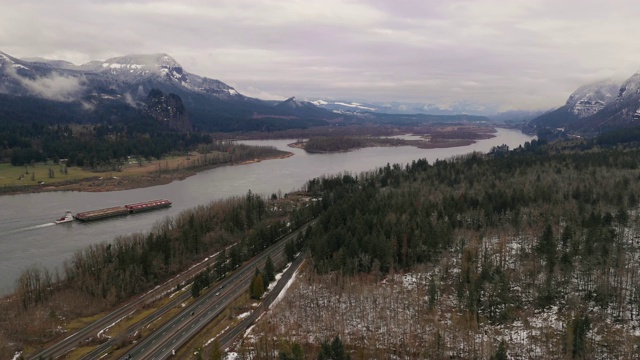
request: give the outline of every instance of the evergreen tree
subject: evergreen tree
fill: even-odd
[[[493,357],[494,360],[508,360],[508,357],[506,347],[504,340],[503,339],[500,343],[498,348],[496,352]]]
[[[294,260],[296,251],[295,246],[293,239],[290,239],[285,245],[285,257],[286,255],[287,262],[291,262]]]
[[[347,353],[342,342],[340,338],[336,334],[336,336],[330,344],[326,341],[321,344],[321,350],[318,354],[317,359],[320,360],[351,360],[350,354]]]
[[[234,270],[241,265],[242,261],[239,245],[236,245],[231,248],[230,255],[229,264],[230,270]]]
[[[267,258],[265,262],[264,272],[265,278],[265,285],[267,285],[271,282],[275,280],[275,268],[272,260],[270,256],[267,256]]]
[[[265,288],[263,276],[257,268],[256,269],[254,276],[250,284],[249,292],[252,299],[259,300],[263,295],[265,291]]]
[[[192,284],[191,290],[191,294],[193,298],[196,298],[200,296],[202,288],[202,284],[201,283],[200,278],[197,274]]]
[[[571,323],[572,343],[572,358],[584,358],[587,348],[587,333],[589,332],[591,324],[589,318],[585,315],[573,319],[572,324]]]

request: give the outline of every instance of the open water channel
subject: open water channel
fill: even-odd
[[[515,130],[498,129],[495,137],[466,146],[441,149],[420,149],[408,146],[367,148],[345,153],[321,154],[308,154],[302,150],[287,147],[292,140],[245,141],[246,144],[269,145],[296,154],[288,158],[243,165],[221,167],[205,171],[181,181],[175,181],[170,184],[139,189],[99,193],[77,192],[54,192],[0,196],[0,296],[12,291],[20,274],[32,265],[44,266],[53,272],[75,253],[91,244],[110,241],[118,236],[151,230],[154,224],[168,216],[173,216],[186,209],[231,196],[245,195],[249,190],[256,194],[268,196],[280,189],[283,193],[301,188],[307,180],[326,174],[334,174],[347,171],[355,175],[361,172],[394,163],[405,164],[424,157],[430,162],[476,151],[486,152],[495,146],[505,144],[513,148],[532,140],[532,137]],[[173,206],[167,209],[86,223],[74,222],[56,225],[52,221],[62,216],[67,209],[74,213],[159,198],[165,198],[173,202]]]

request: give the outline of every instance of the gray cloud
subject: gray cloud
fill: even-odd
[[[37,77],[34,79],[25,78],[16,73],[12,67],[8,67],[6,73],[18,81],[32,93],[45,99],[59,101],[75,101],[83,89],[85,81],[81,78],[72,77],[61,75],[55,72],[43,77]]]
[[[29,1],[5,0],[0,19],[0,50],[19,57],[43,56],[80,63],[131,53],[169,53],[189,71],[230,83],[241,92],[284,98],[295,95],[299,98],[327,97],[353,99],[412,101],[445,105],[458,102],[481,103],[508,109],[536,109],[561,105],[573,90],[586,83],[612,77],[622,80],[640,69],[640,44],[633,35],[640,3],[630,0],[605,3],[591,0],[537,1],[513,0],[410,0],[398,2],[383,0],[326,0],[321,2],[273,0],[268,2],[253,0],[187,0],[179,2],[158,1]]]

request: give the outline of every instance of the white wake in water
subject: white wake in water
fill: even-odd
[[[25,228],[24,230],[36,229],[50,226],[57,225],[53,222],[49,223],[47,223],[39,225],[37,225]]]
[[[15,233],[43,228],[55,225],[57,225],[53,222],[49,223],[31,226],[23,228],[16,229],[5,232],[5,234],[10,234]]]

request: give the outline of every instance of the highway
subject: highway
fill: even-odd
[[[146,304],[153,302],[172,292],[178,284],[191,280],[194,275],[212,265],[216,262],[218,256],[214,255],[202,262],[152,290],[126,303],[107,315],[81,329],[50,347],[31,357],[31,359],[50,358],[57,358],[63,356],[89,339],[96,337],[98,332],[108,327],[114,323],[141,308]],[[210,301],[209,297],[219,293],[219,300],[227,304],[231,301],[229,295],[230,291],[246,290],[257,263],[263,264],[267,254],[271,254],[274,261],[277,255],[281,257],[286,241],[316,222],[313,220],[295,231],[285,236],[277,243],[266,250],[260,255],[230,274],[214,289],[203,295],[190,306],[188,311],[183,311],[176,316],[186,322],[184,318],[185,314],[190,315],[192,310],[194,319],[220,311],[225,305],[219,309],[205,313],[200,311],[200,307],[204,308],[205,301]],[[112,346],[127,336],[141,329],[162,316],[175,307],[189,299],[191,294],[188,290],[184,292],[168,303],[122,333],[105,342],[89,353],[82,357],[82,359],[104,359],[106,354]],[[173,322],[175,328],[180,321]],[[187,322],[193,324],[192,320]]]
[[[57,358],[62,356],[77,347],[83,342],[97,336],[98,332],[139,309],[145,305],[154,301],[173,291],[177,285],[191,279],[194,275],[216,262],[217,255],[204,261],[148,292],[139,296],[119,307],[112,312],[79,330],[50,347],[31,357],[31,359],[52,358]],[[191,295],[188,292],[180,296],[183,302]]]
[[[304,255],[300,254],[294,261],[281,278],[277,284],[269,293],[259,306],[246,318],[244,319],[238,324],[219,337],[219,341],[221,349],[226,349],[230,347],[239,335],[245,331],[250,325],[254,323],[257,318],[268,309],[280,293],[286,284],[304,261]]]
[[[140,342],[120,359],[164,359],[170,357],[174,350],[177,350],[205,327],[239,296],[247,292],[256,267],[262,268],[269,255],[275,263],[284,256],[284,247],[287,241],[296,237],[299,232],[304,231],[316,221],[312,222],[287,235],[237,270],[229,275],[223,283],[202,295],[190,305],[186,307],[163,326]]]

